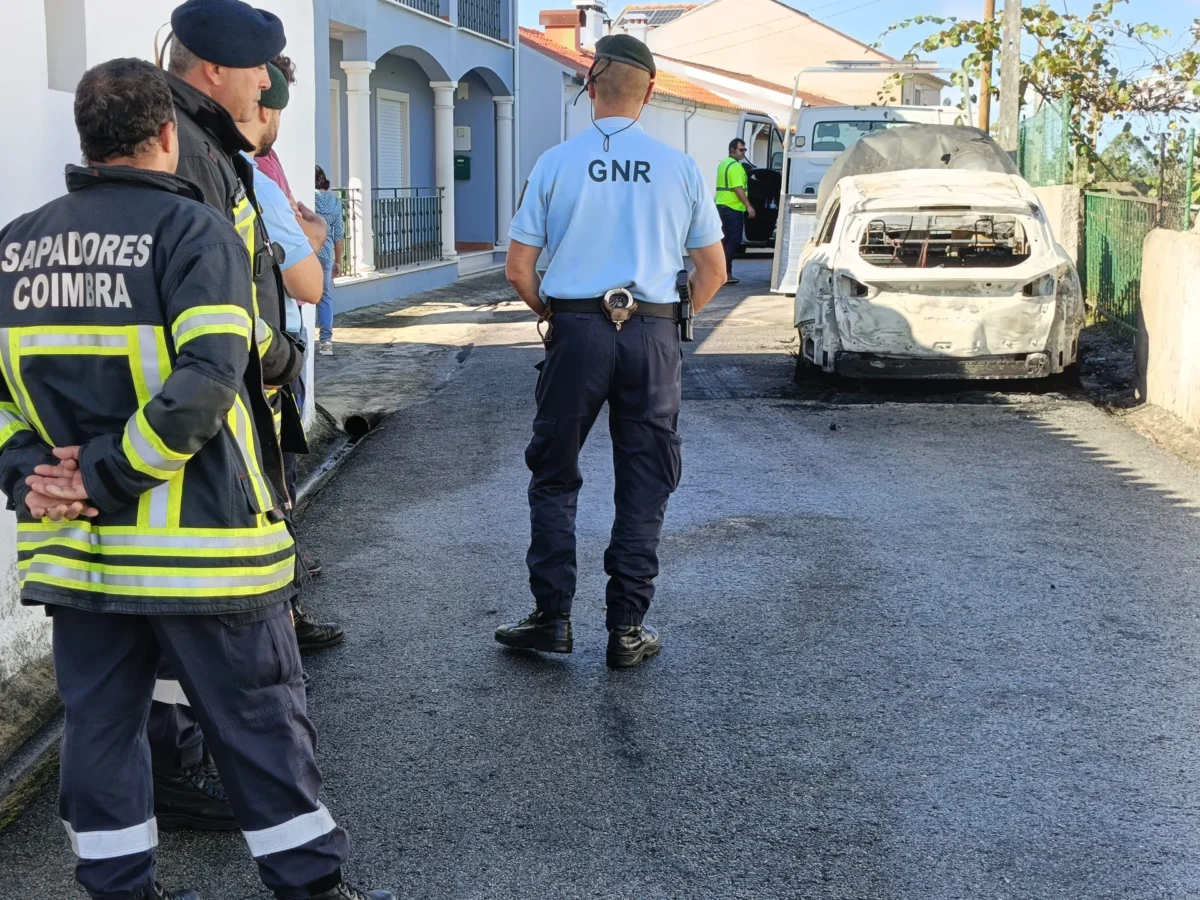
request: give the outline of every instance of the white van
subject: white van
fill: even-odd
[[[775,236],[775,259],[772,276],[772,291],[792,295],[797,291],[800,256],[814,231],[817,196],[821,181],[833,162],[865,135],[910,124],[963,125],[963,112],[960,108],[928,106],[827,106],[823,107],[805,107],[799,110],[795,132],[791,134],[785,174],[787,189],[779,205],[781,214]]]

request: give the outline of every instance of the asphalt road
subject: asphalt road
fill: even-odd
[[[303,529],[327,565],[306,606],[347,623],[347,644],[308,661],[328,807],[353,836],[349,874],[364,884],[393,887],[401,898],[922,898],[1124,898],[1200,898],[1200,674],[1197,663],[1200,483],[1195,472],[1060,385],[926,390],[791,385],[789,309],[763,293],[766,265],[743,263],[749,281],[717,302],[686,361],[684,482],[668,513],[658,602],[650,615],[665,636],[664,654],[638,670],[614,673],[604,667],[602,554],[610,521],[612,488],[606,430],[598,428],[585,454],[575,655],[548,659],[504,651],[492,642],[492,628],[527,612],[525,469],[537,348],[511,311],[497,311],[493,340],[453,349],[452,370],[423,402],[401,409],[361,444],[309,513]],[[69,850],[49,792],[0,838],[0,898],[75,897]],[[160,869],[167,884],[198,888],[206,900],[264,897],[239,836],[164,835]]]

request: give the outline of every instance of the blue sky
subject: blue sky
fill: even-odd
[[[964,18],[981,16],[983,0],[821,0],[807,2],[784,0],[792,5],[866,43],[874,43],[889,25],[919,14],[934,14]],[[1149,21],[1170,28],[1176,41],[1183,40],[1190,21],[1200,16],[1200,0],[1134,0],[1119,7],[1119,18],[1130,21]],[[520,0],[520,24],[538,28],[538,14],[542,9],[570,9],[570,0]],[[883,44],[883,50],[898,56],[907,51],[918,38],[928,33],[928,29],[918,27],[890,36]],[[1093,0],[1050,0],[1058,8],[1081,13],[1090,8]],[[936,57],[943,65],[956,65],[961,59],[962,53],[947,52]],[[609,0],[610,15],[615,16],[624,5],[620,0]],[[1130,54],[1129,64],[1137,58]],[[1003,6],[1003,0],[998,0],[997,6]]]

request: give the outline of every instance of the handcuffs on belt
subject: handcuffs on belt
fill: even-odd
[[[610,290],[603,296],[602,308],[609,321],[613,323],[617,331],[620,331],[624,323],[629,320],[636,311],[638,305],[636,300],[628,289],[624,288]]]
[[[601,309],[617,331],[635,314],[639,304],[627,288],[618,288],[608,291],[604,296],[601,303]],[[548,327],[547,332],[543,334],[542,325],[550,322],[553,313],[551,308],[538,321],[537,328],[539,335],[544,342],[548,340],[552,323]]]

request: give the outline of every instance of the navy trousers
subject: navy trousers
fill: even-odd
[[[682,468],[682,442],[676,431],[681,397],[681,353],[678,326],[668,319],[634,315],[618,332],[602,313],[568,313],[553,316],[536,392],[537,412],[525,460],[532,474],[528,490],[531,515],[531,541],[527,559],[532,593],[540,610],[564,614],[571,611],[577,576],[575,528],[578,494],[583,482],[578,456],[602,407],[608,403],[615,475],[615,518],[604,562],[609,579],[606,592],[607,627],[640,624],[652,601],[659,567],[657,550],[669,497],[679,484]]]
[[[732,275],[733,261],[743,240],[746,213],[734,210],[726,206],[718,206],[723,232],[723,247],[725,254],[728,275]]]
[[[317,798],[322,780],[315,761],[315,730],[307,718],[298,647],[285,603],[258,612],[216,616],[139,616],[95,613],[62,607],[53,608],[53,653],[57,682],[66,712],[60,771],[60,813],[79,861],[75,875],[93,899],[114,900],[154,884],[157,841],[147,724],[160,656],[164,656],[178,677],[219,769],[236,818],[266,886],[286,900],[301,900],[337,885],[348,850],[348,839]]]

